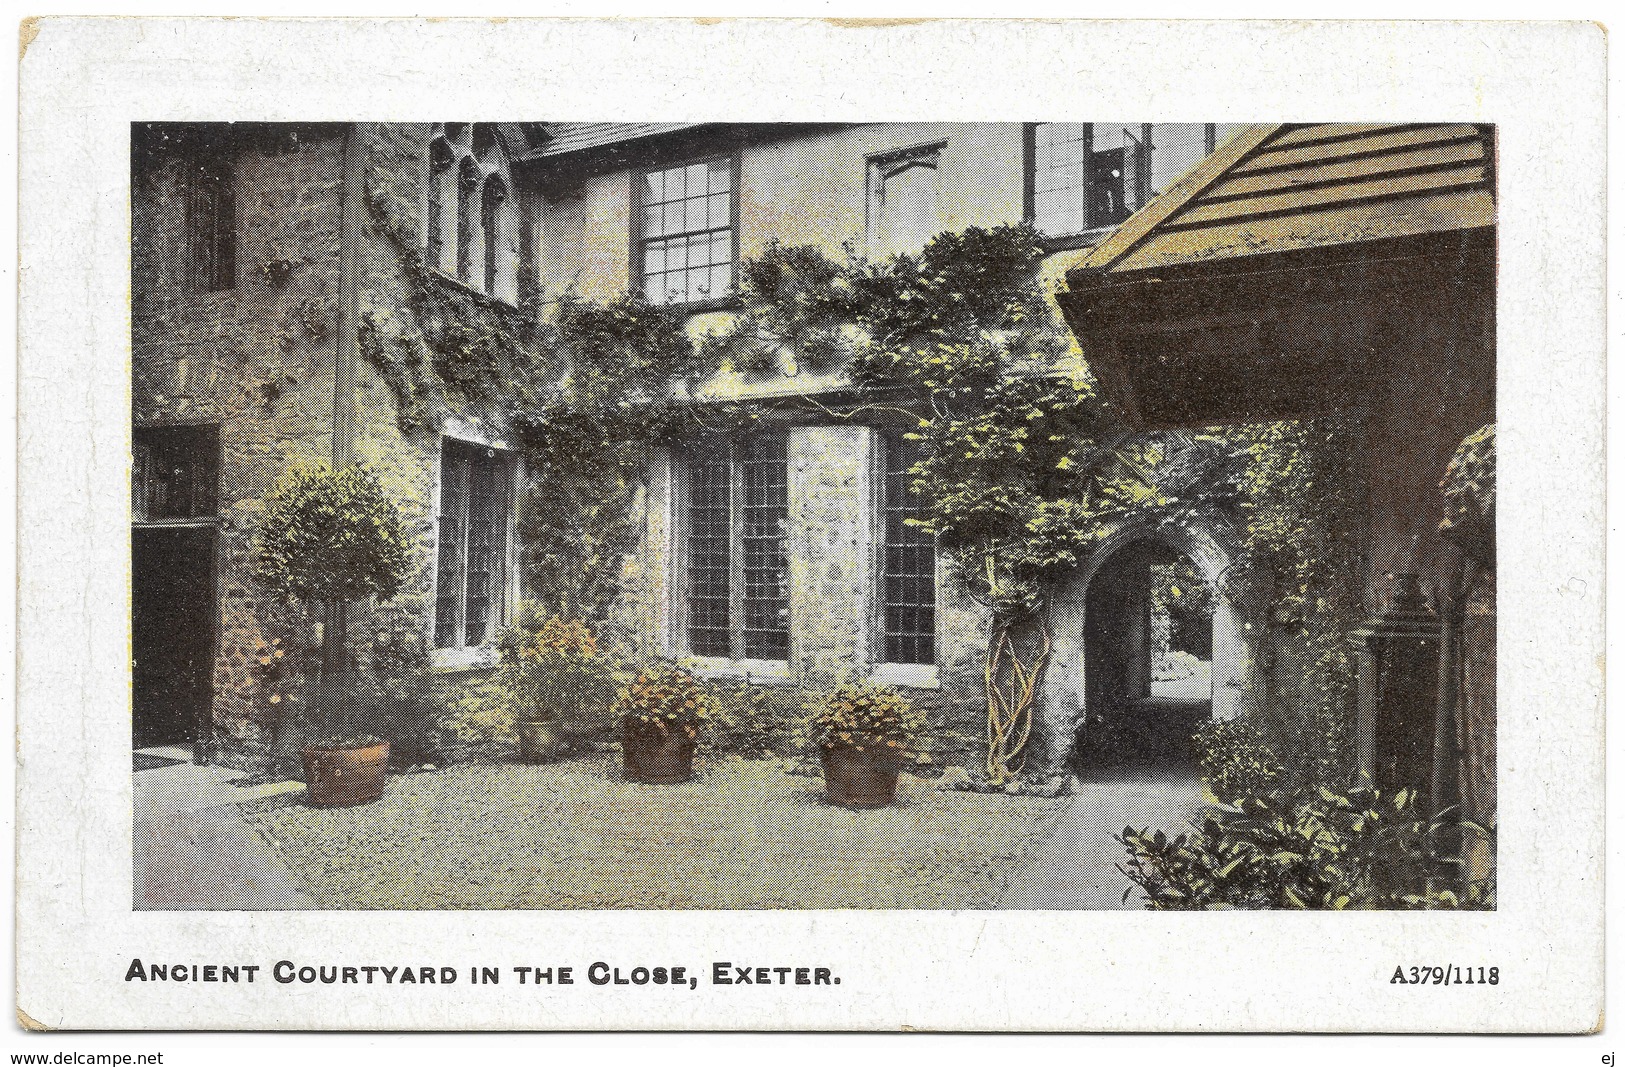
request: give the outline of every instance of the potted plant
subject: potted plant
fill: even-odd
[[[812,705],[811,735],[820,752],[826,787],[826,796],[830,803],[849,808],[875,808],[890,805],[895,798],[898,776],[903,764],[917,758],[914,751],[922,717],[894,688],[861,684],[845,684]]]
[[[537,626],[517,628],[504,635],[499,679],[516,703],[516,727],[519,735],[521,759],[528,763],[544,763],[557,758],[570,745],[576,727],[585,720],[588,707],[604,695],[610,682],[609,665],[593,634],[583,622],[553,615]]]
[[[714,699],[689,672],[673,665],[640,672],[630,684],[620,689],[611,713],[620,721],[625,772],[631,780],[649,783],[671,783],[685,781],[692,775],[692,762],[702,723],[714,714]]]
[[[358,464],[336,470],[321,466],[290,468],[267,498],[257,540],[256,579],[281,600],[319,606],[325,615],[317,711],[319,726],[301,750],[310,803],[320,806],[343,806],[370,802],[382,794],[389,753],[388,740],[359,730],[354,721],[354,697],[347,645],[348,608],[352,601],[374,597],[383,602],[394,596],[409,574],[410,555],[402,516],[370,470]]]

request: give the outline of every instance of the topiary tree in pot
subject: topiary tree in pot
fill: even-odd
[[[301,749],[311,803],[326,806],[366,803],[381,796],[390,747],[386,739],[359,732],[352,713],[354,706],[347,639],[349,604],[372,596],[383,602],[394,596],[410,572],[410,554],[405,526],[399,511],[372,472],[360,464],[333,470],[324,466],[292,467],[273,488],[258,530],[255,578],[279,599],[319,607],[325,616],[316,736],[307,740]]]

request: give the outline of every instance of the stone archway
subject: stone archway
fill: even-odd
[[[1099,618],[1102,603],[1117,599],[1108,586],[1123,579],[1121,563],[1130,557],[1151,552],[1171,553],[1189,560],[1213,592],[1211,647],[1211,716],[1230,719],[1245,709],[1251,665],[1250,641],[1239,611],[1226,594],[1226,575],[1232,557],[1207,530],[1129,526],[1114,531],[1101,541],[1052,598],[1050,624],[1053,640],[1050,662],[1043,682],[1039,726],[1043,764],[1051,774],[1065,770],[1072,755],[1074,741],[1085,722],[1092,694],[1121,685],[1123,680],[1106,677],[1099,646],[1102,639],[1122,638]],[[1115,625],[1140,626],[1131,616],[1139,609],[1126,600]],[[1094,592],[1096,620],[1090,624],[1091,588]],[[1144,643],[1145,636],[1129,635],[1127,641]],[[1143,663],[1127,670],[1144,674]]]

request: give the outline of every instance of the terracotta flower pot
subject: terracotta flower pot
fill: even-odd
[[[547,763],[558,759],[568,742],[561,724],[556,721],[525,721],[518,724],[521,761],[531,764]]]
[[[849,808],[867,809],[887,806],[894,802],[901,762],[894,756],[843,746],[821,748],[821,757],[826,787],[826,797],[830,803]]]
[[[338,807],[359,805],[376,801],[383,793],[390,748],[388,741],[362,747],[337,749],[309,747],[301,750],[307,785],[307,797],[310,804],[321,807]]]
[[[692,775],[692,762],[697,743],[679,730],[661,731],[627,722],[623,723],[622,741],[623,759],[627,777],[635,781],[654,784],[669,784],[688,780]]]

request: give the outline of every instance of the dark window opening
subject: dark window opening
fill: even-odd
[[[465,156],[459,169],[458,184],[458,219],[456,273],[458,279],[466,283],[471,281],[473,276],[473,236],[479,221],[477,192],[480,182],[479,170],[472,160]]]
[[[217,426],[138,428],[133,433],[132,508],[134,520],[139,522],[199,519],[216,516],[219,475],[219,439]]]
[[[430,150],[429,183],[426,226],[426,261],[430,267],[439,268],[442,262],[446,223],[445,216],[446,186],[452,180],[451,173],[454,163],[453,153],[445,140],[437,138],[431,143]]]
[[[924,517],[920,495],[914,488],[910,470],[920,459],[919,445],[897,432],[883,436],[884,474],[882,484],[883,539],[881,560],[882,586],[883,660],[892,663],[930,664],[935,662],[935,590],[936,551],[934,534],[909,522]]]
[[[1241,127],[1194,123],[1096,123],[1036,123],[1030,129],[1027,172],[1030,218],[1038,230],[1050,237],[1063,237],[1121,223],[1186,174],[1197,163],[1215,150],[1221,132],[1227,137]]]
[[[189,284],[194,292],[214,292],[234,288],[236,279],[236,240],[235,171],[230,161],[222,156],[214,156],[190,165],[186,186],[186,229]]]
[[[500,251],[502,236],[502,206],[507,198],[505,187],[499,178],[493,176],[487,179],[483,190],[481,207],[484,257],[484,292],[496,295],[500,260]]]

